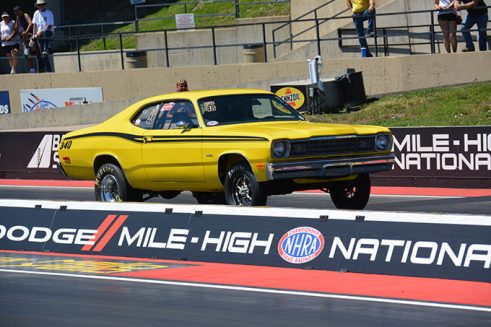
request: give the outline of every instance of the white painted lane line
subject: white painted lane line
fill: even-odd
[[[371,297],[344,295],[333,294],[283,290],[260,288],[209,284],[188,282],[183,282],[132,278],[108,276],[101,276],[74,274],[50,272],[26,271],[20,270],[0,269],[0,272],[53,276],[75,278],[129,282],[147,284],[153,284],[177,286],[203,288],[247,292],[273,294],[299,296],[347,300],[395,304],[439,308],[461,310],[485,312],[491,313],[491,307],[482,307],[467,305],[448,304],[444,303],[404,300]]]
[[[59,189],[81,190],[93,190],[94,187],[82,186],[43,186],[23,185],[0,185],[0,189],[43,189],[47,190],[54,189],[54,190]]]

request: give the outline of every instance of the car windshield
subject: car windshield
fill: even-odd
[[[268,94],[251,94],[249,95],[236,95],[218,96],[203,98],[198,101],[199,107],[206,126],[213,126],[254,122],[279,121],[285,121],[306,120],[299,113],[278,97]]]

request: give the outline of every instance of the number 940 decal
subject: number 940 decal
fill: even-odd
[[[71,148],[72,144],[72,141],[70,140],[68,141],[62,141],[59,147],[59,150],[67,149],[67,150]]]

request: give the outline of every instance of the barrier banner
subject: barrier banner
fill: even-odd
[[[0,91],[0,115],[7,114],[11,113],[11,108],[9,96],[9,92],[7,91]]]
[[[168,209],[161,212],[154,212],[59,209],[54,216],[51,209],[0,208],[0,249],[40,249],[46,251],[62,253],[119,256],[244,264],[381,274],[469,280],[491,282],[491,224],[457,224],[438,221],[434,223],[418,223],[403,221],[386,221],[351,219],[316,219],[268,216],[268,209],[260,216],[247,216],[228,214],[225,208],[223,214],[183,213],[173,213]],[[423,214],[414,214],[417,221]]]
[[[20,90],[20,96],[21,100],[22,112],[28,112],[40,110],[54,109],[76,105],[95,103],[99,103],[103,102],[103,97],[102,88],[98,87],[92,88],[75,88],[31,89],[26,89]]]
[[[465,127],[393,128],[394,140],[394,149],[396,160],[393,171],[373,174],[372,185],[407,186],[491,188],[491,127]],[[59,179],[63,177],[56,171],[57,155],[57,148],[62,135],[67,132],[1,132],[0,137],[0,177],[15,178]]]
[[[56,166],[59,160],[57,150],[62,136],[65,132],[50,133],[48,132],[2,132],[0,135],[0,177],[7,178],[31,178],[50,179],[63,177],[58,172]]]
[[[379,180],[383,179],[387,185],[400,185],[448,187],[473,187],[484,188],[491,187],[491,126],[476,127],[470,126],[462,127],[395,128],[391,129],[394,135],[394,149],[396,160],[393,171],[381,173],[374,175]]]

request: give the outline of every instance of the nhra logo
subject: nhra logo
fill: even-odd
[[[314,228],[310,227],[299,227],[289,231],[283,235],[278,244],[278,252],[282,259],[293,264],[303,264],[312,261],[320,255],[324,247],[325,241],[321,232]]]

